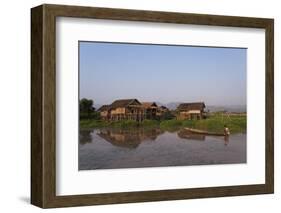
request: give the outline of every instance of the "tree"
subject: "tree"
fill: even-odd
[[[94,110],[93,105],[94,104],[93,100],[84,98],[80,100],[79,103],[79,107],[80,113],[87,113],[88,117],[89,119],[91,114]]]

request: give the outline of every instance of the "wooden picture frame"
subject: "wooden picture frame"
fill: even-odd
[[[273,19],[241,17],[177,13],[119,9],[55,5],[42,5],[31,9],[31,115],[31,204],[44,208],[75,206],[109,204],[187,199],[229,196],[261,194],[274,193],[274,23]],[[56,195],[56,66],[56,17],[88,18],[118,20],[185,24],[238,27],[257,28],[265,29],[266,39],[266,74],[266,118],[265,122],[266,126],[266,153],[265,184],[251,185],[240,185],[202,188],[144,191],[79,195],[59,196]]]

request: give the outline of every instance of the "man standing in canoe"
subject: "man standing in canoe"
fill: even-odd
[[[224,141],[225,141],[224,145],[227,146],[229,142],[229,138],[230,132],[228,127],[226,126],[228,125],[224,125],[224,133],[225,137],[224,135]]]
[[[229,136],[230,134],[229,127],[228,129],[227,125],[224,125],[224,134],[225,136]]]

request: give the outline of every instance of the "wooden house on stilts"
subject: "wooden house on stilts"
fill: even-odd
[[[142,102],[142,106],[144,109],[145,115],[145,119],[151,119],[149,120],[157,119],[157,113],[158,107],[156,103],[154,102]]]
[[[184,103],[180,104],[177,108],[177,119],[180,120],[186,120],[184,119],[192,120],[196,120],[201,119],[205,117],[205,111],[204,113],[205,106],[204,102],[197,102],[193,103]]]
[[[143,108],[141,103],[136,99],[121,99],[115,101],[111,104],[102,106],[99,110],[101,114],[102,119],[105,120],[117,121],[122,120],[130,120],[141,121],[145,119],[145,113],[144,108]]]

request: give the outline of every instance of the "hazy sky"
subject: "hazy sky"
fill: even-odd
[[[95,104],[109,104],[116,99],[138,98],[141,101],[153,101],[160,102],[164,104],[172,102],[192,102],[203,101],[208,105],[246,105],[246,49],[230,48],[193,47],[189,46],[150,45],[110,43],[84,42],[79,42],[80,58],[80,98],[94,99]]]

